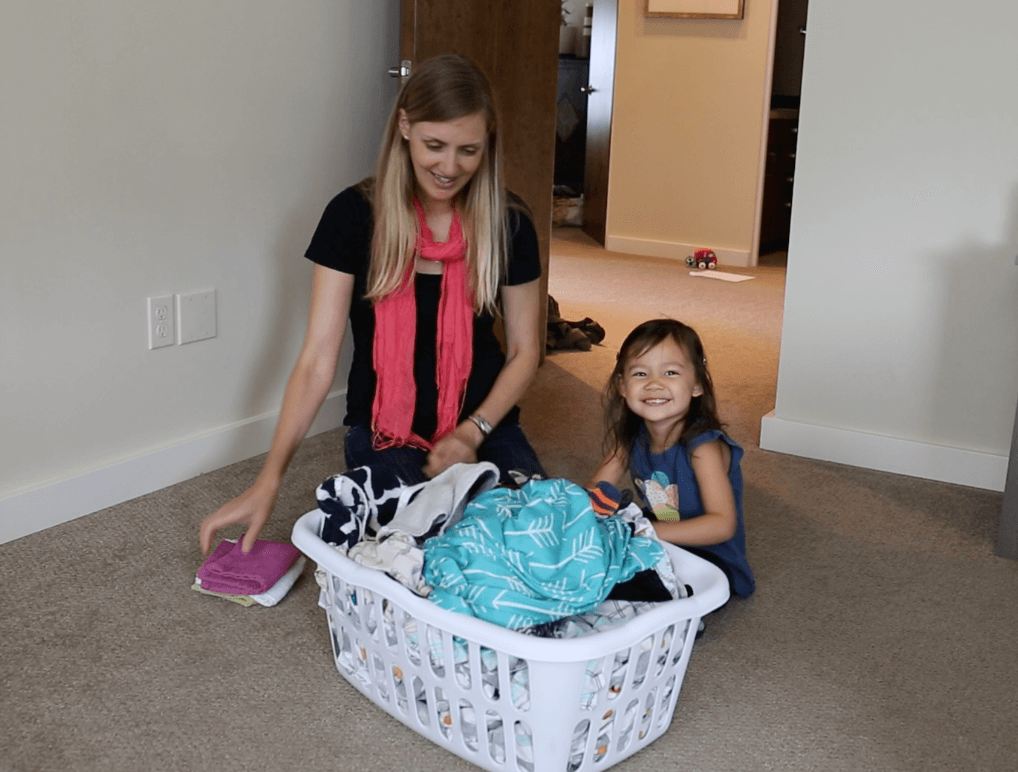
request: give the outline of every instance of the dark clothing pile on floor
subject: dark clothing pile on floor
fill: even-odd
[[[598,344],[605,338],[605,332],[602,326],[588,317],[580,321],[569,321],[561,318],[557,301],[549,294],[548,299],[548,308],[546,349],[550,351],[558,349],[577,349],[585,351],[589,350],[593,344]]]

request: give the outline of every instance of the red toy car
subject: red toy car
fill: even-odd
[[[717,258],[715,253],[710,249],[705,248],[696,250],[691,256],[686,258],[686,264],[690,267],[695,267],[701,270],[715,269],[717,265]]]

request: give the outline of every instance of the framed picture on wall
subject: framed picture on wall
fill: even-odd
[[[734,19],[742,19],[744,15],[744,0],[646,0],[645,16],[652,17],[703,18]]]

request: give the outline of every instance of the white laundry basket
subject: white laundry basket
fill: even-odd
[[[491,772],[582,772],[605,769],[638,751],[663,734],[671,721],[701,616],[724,605],[730,595],[727,580],[718,567],[677,547],[665,545],[680,583],[691,586],[692,596],[664,603],[615,628],[574,639],[550,639],[520,633],[437,607],[379,571],[359,566],[319,538],[325,514],[316,509],[300,518],[293,528],[292,542],[319,565],[320,604],[326,611],[337,669],[350,683],[387,712],[442,747]]]

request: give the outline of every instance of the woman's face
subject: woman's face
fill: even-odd
[[[399,125],[401,132],[408,140],[418,197],[425,206],[450,204],[471,179],[483,160],[488,137],[483,113],[479,112],[445,122],[430,122],[422,121],[410,124],[405,113],[401,111]]]

